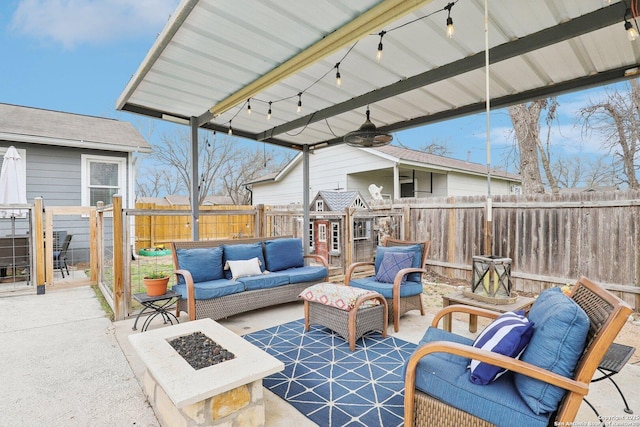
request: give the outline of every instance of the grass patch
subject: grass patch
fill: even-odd
[[[115,318],[114,314],[110,306],[97,285],[92,285],[91,287],[93,290],[103,310],[108,318],[113,322]]]

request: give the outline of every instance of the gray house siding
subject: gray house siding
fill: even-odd
[[[26,186],[27,200],[31,205],[35,197],[42,197],[45,207],[50,206],[81,206],[82,196],[82,155],[104,156],[127,159],[127,153],[97,150],[80,150],[76,148],[18,143],[7,141],[0,141],[0,146],[5,148],[13,145],[19,150],[26,150]],[[70,264],[74,264],[88,261],[89,247],[89,226],[88,219],[80,216],[54,216],[54,230],[63,230],[73,235],[68,255]],[[15,224],[16,228],[16,234],[26,234],[28,230],[28,219],[17,219]],[[11,220],[1,220],[0,225],[0,235],[11,234]],[[129,188],[129,182],[125,182],[125,189]],[[104,200],[105,204],[109,204],[111,200]],[[0,166],[2,160],[0,155]]]

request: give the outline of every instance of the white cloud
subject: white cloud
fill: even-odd
[[[123,39],[153,32],[154,35],[160,31],[177,5],[178,0],[21,0],[12,19],[12,29],[27,36],[39,39],[50,40],[69,48],[84,44],[101,44],[116,40]]]

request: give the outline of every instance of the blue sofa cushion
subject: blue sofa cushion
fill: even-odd
[[[262,243],[258,242],[257,243],[247,244],[238,244],[222,245],[224,253],[223,258],[223,267],[228,260],[248,260],[252,258],[257,257],[260,262],[261,271],[264,272],[265,268],[265,262],[262,247]],[[230,270],[224,270],[224,277],[228,279],[232,279],[232,274]]]
[[[182,269],[187,270],[191,273],[194,283],[211,281],[224,278],[223,265],[222,261],[223,257],[223,249],[219,247],[209,248],[177,249],[176,252],[178,265],[178,269]],[[178,275],[178,284],[184,284],[184,278]]]
[[[375,280],[379,282],[388,283],[393,283],[397,274],[401,269],[410,268],[413,263],[414,253],[406,252],[396,252],[386,251],[383,256],[383,259],[378,270],[376,271]],[[406,276],[405,275],[402,279],[403,284],[406,280]]]
[[[203,282],[194,283],[195,299],[198,300],[208,299],[221,297],[227,295],[238,293],[244,291],[244,285],[240,282],[224,279],[220,279]],[[173,290],[181,294],[181,298],[186,299],[187,297],[187,293],[186,284],[177,284],[172,287]]]
[[[360,288],[375,291],[379,293],[386,298],[389,299],[393,298],[393,284],[380,282],[376,281],[374,277],[368,277],[366,278],[352,279],[350,282],[350,286],[354,286]],[[423,293],[423,286],[421,282],[406,281],[406,282],[400,285],[400,297],[407,297],[417,295]]]
[[[550,288],[543,291],[535,301],[529,313],[529,320],[534,323],[534,333],[529,345],[522,355],[521,360],[546,369],[567,377],[572,377],[578,360],[584,349],[590,322],[588,317],[582,308],[577,305],[572,299],[563,294],[560,288]],[[555,411],[565,393],[564,389],[543,382],[520,374],[514,374],[514,381],[519,393],[530,407],[532,411],[538,414],[549,413]]]
[[[323,266],[303,266],[305,267],[291,268],[286,270],[282,270],[271,274],[278,274],[280,273],[285,274],[289,277],[289,281],[291,284],[307,282],[320,282],[325,281],[328,274],[327,268]]]
[[[467,369],[470,359],[444,353],[433,353],[421,359],[416,369],[416,388],[457,408],[475,415],[498,426],[513,426],[546,427],[549,421],[550,414],[539,415],[534,413],[522,399],[518,393],[513,382],[512,373],[508,372],[489,385],[478,385],[469,381],[469,370]],[[449,341],[468,345],[472,345],[472,340],[435,328],[430,327],[419,344],[435,341]]]
[[[479,348],[512,357],[518,358],[527,346],[533,333],[533,324],[525,316],[524,309],[516,312],[507,312],[502,314],[483,330],[474,341],[473,346]],[[506,369],[476,360],[472,360],[470,364],[470,379],[473,383],[481,385],[489,384],[502,374],[506,372]]]
[[[248,291],[252,290],[261,289],[266,289],[289,284],[289,277],[285,275],[279,275],[269,273],[271,274],[264,274],[257,276],[252,276],[242,277],[236,280],[244,285],[244,290]]]
[[[284,238],[280,239],[268,240],[264,242],[264,253],[266,264],[266,269],[273,272],[298,267],[304,267],[304,260],[302,242],[301,238]]]
[[[392,246],[388,247],[382,246],[377,246],[375,258],[375,271],[378,271],[382,262],[386,252],[408,252],[414,254],[413,261],[411,267],[414,268],[422,268],[421,264],[422,258],[422,245],[418,244],[405,246]],[[420,282],[422,277],[421,273],[411,273],[407,275],[407,281]]]

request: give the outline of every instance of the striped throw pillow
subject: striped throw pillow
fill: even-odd
[[[475,347],[516,358],[519,358],[531,339],[533,332],[533,323],[526,318],[523,310],[512,312],[508,312],[501,315],[482,331],[482,333],[475,339],[473,346]],[[476,384],[483,385],[490,384],[507,370],[500,367],[481,362],[477,360],[472,360],[469,366],[471,372],[470,381]]]

